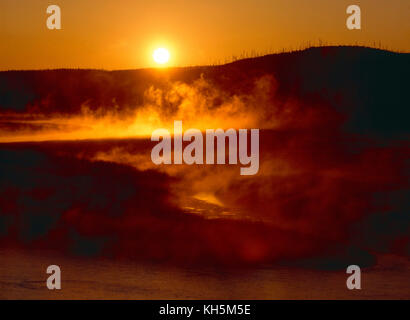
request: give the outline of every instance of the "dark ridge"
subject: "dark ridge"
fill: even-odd
[[[79,114],[85,104],[91,112],[98,110],[100,115],[113,110],[119,114],[126,115],[144,104],[144,92],[152,86],[156,88],[167,88],[173,82],[177,81],[190,84],[202,77],[229,95],[250,94],[256,80],[263,76],[272,76],[277,82],[275,102],[282,103],[293,98],[308,104],[330,104],[342,113],[348,113],[350,119],[346,126],[348,130],[361,133],[372,133],[393,136],[407,136],[409,112],[408,103],[409,99],[408,95],[410,67],[410,54],[393,52],[363,47],[345,47],[316,47],[297,52],[275,54],[236,61],[225,65],[161,69],[146,69],[113,71],[78,69],[67,69],[36,71],[14,71],[0,72],[0,117],[6,117],[9,113],[43,115],[47,117],[54,114],[65,116]],[[271,106],[261,106],[267,109]]]

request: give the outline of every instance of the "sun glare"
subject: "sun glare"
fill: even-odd
[[[153,53],[153,58],[156,63],[160,64],[164,64],[168,62],[170,57],[170,54],[168,50],[164,48],[157,48]]]

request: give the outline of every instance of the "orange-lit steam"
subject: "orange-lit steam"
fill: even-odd
[[[272,118],[268,123],[259,112],[260,105],[267,105],[274,86],[274,80],[267,76],[256,81],[251,95],[237,95],[229,96],[202,77],[190,85],[182,82],[170,83],[166,89],[157,88],[152,86],[144,92],[144,104],[132,107],[133,111],[125,115],[117,112],[103,109],[91,111],[86,103],[82,105],[80,114],[69,116],[54,115],[50,118],[42,115],[30,114],[21,115],[10,113],[1,122],[20,127],[22,128],[15,131],[3,127],[1,131],[0,142],[16,142],[66,140],[78,140],[112,138],[150,137],[152,132],[160,127],[172,131],[173,121],[178,119],[183,120],[185,128],[196,128],[203,131],[209,128],[243,128],[264,127],[271,128],[277,126],[279,122]]]

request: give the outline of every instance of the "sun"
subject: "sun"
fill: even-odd
[[[160,64],[164,64],[168,62],[170,58],[170,54],[168,50],[164,48],[157,48],[153,53],[153,58],[156,63]]]

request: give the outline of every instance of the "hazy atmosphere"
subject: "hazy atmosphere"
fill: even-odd
[[[119,299],[409,299],[410,263],[410,127],[409,91],[410,59],[410,1],[278,0],[141,1],[87,0],[51,1],[35,0],[0,0],[0,299]],[[56,276],[45,273],[51,265]]]
[[[410,51],[410,2],[406,0],[362,0],[358,1],[344,0],[216,0],[201,1],[165,0],[143,1],[87,0],[56,1],[40,0],[1,0],[0,8],[0,69],[90,68],[127,69],[149,67],[154,65],[151,58],[152,50],[157,47],[167,47],[171,53],[170,66],[200,65],[220,63],[245,53],[250,55],[296,49],[312,45],[329,44],[362,44],[372,46],[380,46],[397,51]],[[346,7],[352,4],[360,5],[362,12],[362,30],[346,30]],[[61,6],[62,31],[51,31],[46,28],[47,8],[51,3]]]

